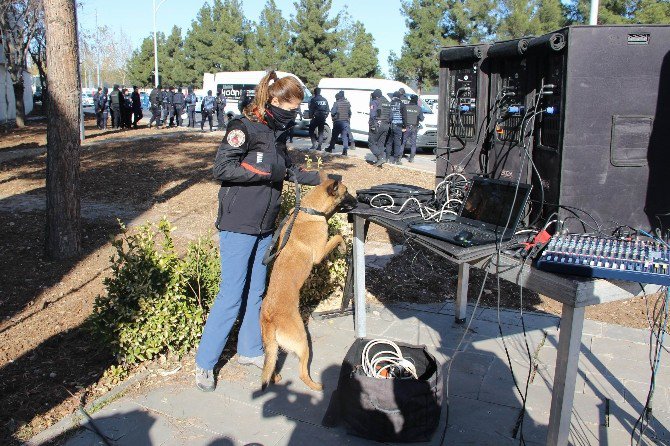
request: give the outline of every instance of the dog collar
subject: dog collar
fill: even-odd
[[[306,213],[310,215],[319,216],[325,217],[327,215],[324,213],[311,208],[299,207],[299,210]]]

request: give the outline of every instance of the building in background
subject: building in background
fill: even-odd
[[[4,124],[16,118],[16,107],[14,91],[11,76],[8,70],[5,57],[4,52],[0,52],[0,124]],[[24,91],[24,104],[26,116],[33,111],[33,77],[28,71],[23,71]]]

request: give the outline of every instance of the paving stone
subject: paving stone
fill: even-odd
[[[648,347],[643,344],[628,341],[619,339],[615,339],[600,337],[593,337],[591,345],[591,352],[598,357],[604,357],[625,358],[629,360],[637,361],[641,362],[648,361]]]
[[[524,359],[527,363],[528,353],[526,346],[527,341],[531,357],[543,342],[545,336],[540,330],[527,332],[526,337],[519,333],[511,334],[506,334],[505,338],[499,337],[474,335],[467,350],[473,350],[502,358],[506,358],[505,347],[511,356],[516,359]]]
[[[616,357],[614,358],[604,358],[603,363],[607,369],[607,373],[621,380],[628,380],[640,383],[649,383],[650,373],[648,361],[633,361],[626,359]],[[665,388],[670,387],[670,369],[662,367],[656,377],[656,385]]]
[[[583,335],[598,336],[602,336],[604,324],[603,322],[596,321],[585,319],[583,326]]]
[[[455,396],[450,399],[449,425],[450,429],[463,430],[484,430],[491,435],[499,435],[503,437],[509,437],[512,433],[518,414],[518,410],[508,407]]]
[[[512,375],[508,365],[498,360],[494,360],[494,362],[483,379],[478,399],[484,401],[516,408],[522,408],[522,399],[516,389]],[[518,363],[512,362],[515,377],[521,392],[526,393],[525,386],[529,369],[528,364]]]
[[[337,446],[344,445],[351,446],[378,446],[380,443],[347,434],[343,428],[335,429],[327,429],[320,426],[315,426],[308,423],[297,422],[294,427],[275,443],[268,443],[277,446],[297,446],[304,445]]]
[[[494,433],[490,433],[483,430],[456,428],[450,427],[447,431],[445,438],[445,444],[451,445],[486,446],[510,446],[517,445],[518,442],[507,436]],[[481,425],[480,429],[484,428]]]
[[[610,427],[627,432],[629,440],[634,426],[640,414],[640,412],[627,403],[621,404],[611,404],[610,419]],[[645,435],[648,439],[655,440],[661,440],[661,444],[670,444],[670,433],[668,429],[670,426],[670,414],[665,412],[654,413],[654,420],[650,426],[645,430]]]
[[[267,401],[262,404],[250,404],[247,400],[250,393],[246,388],[230,384],[226,386],[219,386],[218,392],[204,393],[194,387],[180,390],[168,394],[158,389],[137,400],[137,405],[190,425],[195,426],[220,436],[227,436],[246,443],[257,442],[262,444],[271,443],[272,439],[282,436],[290,426],[289,420],[267,408],[272,405]],[[318,404],[311,395],[301,394],[295,398],[301,404],[300,408],[308,408]],[[269,394],[270,402],[274,394]]]
[[[626,393],[626,384],[620,380],[610,375],[611,376],[604,375],[600,373],[588,373],[583,374],[584,388],[584,394],[590,395],[601,399],[606,398],[613,401],[624,401]]]
[[[447,377],[445,373],[444,378],[445,393],[448,392],[449,397],[458,396],[472,399],[476,399],[478,397],[483,379],[483,375],[472,374],[453,370],[450,374],[447,388]]]
[[[604,324],[603,326],[602,337],[643,344],[649,344],[649,338],[650,334],[648,329],[638,329],[611,324]]]

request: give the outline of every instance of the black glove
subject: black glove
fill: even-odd
[[[273,182],[279,182],[283,181],[286,175],[286,167],[278,164],[272,164],[271,166],[271,170],[270,181]]]

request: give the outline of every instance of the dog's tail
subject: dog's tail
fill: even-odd
[[[264,390],[269,384],[273,378],[274,372],[275,372],[279,346],[276,339],[276,330],[274,326],[266,326],[262,331],[262,335],[265,353],[265,357],[261,380],[262,382],[262,390]]]

